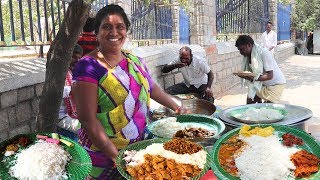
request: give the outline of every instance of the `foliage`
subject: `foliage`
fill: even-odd
[[[284,4],[285,5],[289,5],[291,2],[291,0],[278,0],[278,2]]]
[[[320,18],[319,13],[320,15],[320,0],[307,0],[309,1],[301,0],[296,0],[292,15],[292,24],[295,29],[299,30],[308,31],[312,31],[316,29],[316,28],[320,28]]]
[[[166,5],[173,4],[172,2],[174,1],[178,3],[178,5],[182,7],[187,10],[189,9],[191,4],[192,0],[144,0],[143,1],[146,5],[150,5],[151,3],[151,1],[154,1],[153,2]]]

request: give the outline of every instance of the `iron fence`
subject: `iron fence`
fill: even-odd
[[[29,45],[33,46],[38,45],[45,45],[50,44],[55,37],[62,22],[68,6],[71,0],[0,0],[0,47],[19,46],[24,46]],[[97,11],[102,7],[107,4],[107,0],[97,0],[92,2],[92,11]]]
[[[132,24],[131,31],[133,42],[137,42],[139,46],[155,44],[164,44],[172,42],[172,12],[173,14],[172,6],[167,6],[151,1],[149,5],[140,0],[131,0],[131,22]]]
[[[232,39],[234,35],[239,34],[254,34],[263,32],[266,24],[269,20],[268,0],[217,0],[216,3],[217,15],[216,13],[217,35],[217,41],[225,41],[229,39]]]

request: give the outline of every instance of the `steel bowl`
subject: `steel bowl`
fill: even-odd
[[[200,99],[191,99],[187,100],[182,100],[182,107],[186,109],[191,113],[189,114],[200,114],[205,115],[212,116],[216,110],[216,109],[215,105],[206,100]]]
[[[172,96],[173,100],[175,101],[185,109],[186,109],[187,113],[190,114],[198,114],[210,116],[214,116],[213,115],[216,110],[216,109],[215,105],[206,100],[200,99],[193,99],[183,100],[178,97]],[[157,107],[153,109],[152,112],[152,120],[156,120],[168,117],[177,116],[176,112],[168,108],[161,105],[159,106],[154,106]]]

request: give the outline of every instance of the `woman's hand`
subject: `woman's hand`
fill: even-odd
[[[186,114],[190,114],[193,112],[189,109],[187,109],[181,106],[179,108],[175,110],[175,112],[177,115]]]

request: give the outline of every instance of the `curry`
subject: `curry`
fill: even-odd
[[[234,176],[237,176],[238,170],[235,164],[235,154],[239,153],[241,150],[243,146],[244,148],[245,143],[239,139],[238,140],[238,135],[235,135],[230,138],[224,143],[222,145],[219,151],[218,156],[220,164],[223,169],[230,174]]]

